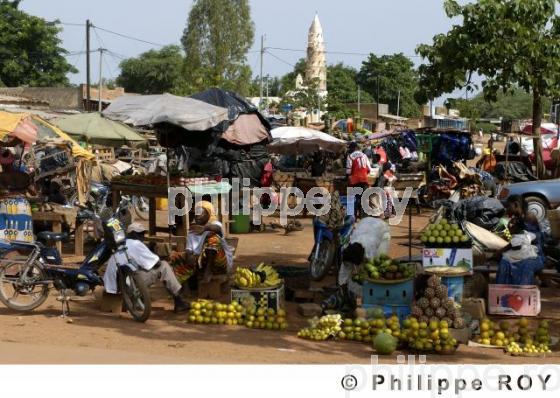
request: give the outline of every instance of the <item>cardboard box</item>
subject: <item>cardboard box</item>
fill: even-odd
[[[474,319],[480,320],[485,318],[486,314],[486,307],[485,300],[481,298],[467,298],[462,300],[462,308],[463,312],[470,315]]]
[[[537,286],[531,285],[489,285],[488,300],[488,313],[498,315],[529,316],[536,316],[540,313],[541,307],[540,296],[540,292]]]
[[[464,268],[464,271],[472,275],[473,271],[473,253],[472,248],[429,248],[427,247],[422,250],[422,262],[424,269],[430,270],[428,269],[432,267],[442,268],[440,267],[455,268],[459,267]]]
[[[259,304],[264,304],[264,307],[269,308],[276,310],[280,309],[284,307],[284,287],[283,285],[275,289],[261,290],[253,290],[231,289],[231,301],[237,301],[241,303],[245,297],[252,296],[256,305],[259,306]]]

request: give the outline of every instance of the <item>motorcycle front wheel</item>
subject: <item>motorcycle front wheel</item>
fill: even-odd
[[[138,273],[135,272],[128,268],[123,268],[119,270],[118,276],[119,288],[122,295],[124,304],[127,310],[137,322],[146,322],[151,313],[151,300],[148,288]]]
[[[5,263],[0,268],[0,300],[7,308],[17,311],[32,311],[44,303],[48,296],[48,289],[47,276],[44,269],[40,266],[35,264],[29,265],[17,262]]]
[[[331,241],[325,239],[319,243],[318,255],[313,254],[310,261],[310,271],[311,279],[315,281],[320,281],[326,276],[333,261],[335,250],[335,243]]]

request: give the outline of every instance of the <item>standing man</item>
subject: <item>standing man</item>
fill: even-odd
[[[368,157],[363,152],[359,150],[356,142],[351,142],[349,145],[349,153],[346,162],[346,173],[349,179],[348,187],[358,187],[362,189],[362,193],[369,187],[368,178],[371,168],[371,166]],[[361,214],[361,194],[356,195],[354,212],[357,217]]]

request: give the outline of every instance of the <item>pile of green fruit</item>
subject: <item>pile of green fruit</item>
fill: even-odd
[[[338,334],[337,338],[344,340],[349,340],[370,343],[379,333],[383,333],[391,335],[398,339],[400,335],[400,330],[401,328],[399,318],[395,315],[394,315],[387,319],[382,315],[370,320],[362,318],[354,319],[345,319],[342,326],[342,330]]]
[[[521,318],[515,323],[504,320],[500,322],[494,322],[485,317],[480,323],[480,333],[473,341],[482,344],[500,347],[504,347],[511,352],[517,352],[517,347],[523,352],[532,352],[536,347],[543,352],[548,352],[551,341],[548,321],[544,320],[539,322],[535,330],[530,330],[530,326],[529,321],[525,318]]]
[[[429,225],[424,231],[421,236],[421,241],[425,244],[431,247],[454,247],[468,244],[470,241],[469,237],[464,233],[459,225],[454,223],[450,223],[445,219],[441,219],[439,222]]]
[[[245,325],[249,328],[265,329],[274,330],[285,330],[288,326],[285,310],[281,309],[275,310],[271,308],[261,307],[259,306],[258,308],[254,307],[246,310]]]
[[[427,324],[433,322],[445,321],[451,327],[461,329],[466,326],[459,306],[455,303],[453,299],[448,298],[448,291],[446,286],[441,283],[441,279],[437,275],[433,275],[427,280],[427,285],[422,296],[417,300],[411,309],[411,315],[422,322]]]
[[[298,332],[297,336],[301,338],[318,341],[323,341],[336,336],[340,332],[342,319],[338,313],[333,315],[326,315],[319,318],[315,317],[309,320],[310,326],[303,329]]]
[[[188,314],[188,321],[192,323],[205,324],[218,324],[235,325],[242,324],[244,312],[243,307],[238,302],[233,302],[230,304],[224,304],[210,300],[204,300],[200,299],[192,303],[192,304]]]
[[[432,352],[449,354],[454,352],[458,348],[458,343],[456,339],[452,337],[449,331],[450,326],[446,320],[439,321],[433,320],[428,323],[424,322],[420,322],[414,317],[410,317],[403,321],[403,327],[402,331],[403,337],[407,341],[409,348],[424,352]]]
[[[415,273],[415,268],[413,264],[406,263],[402,263],[396,260],[392,259],[389,256],[382,254],[367,261],[368,262],[363,263],[355,279],[360,282],[364,280],[400,280],[414,277]]]

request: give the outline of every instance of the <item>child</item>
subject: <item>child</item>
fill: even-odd
[[[536,246],[532,244],[536,237],[536,235],[523,229],[523,222],[517,218],[511,221],[508,228],[512,237],[510,244],[506,247],[506,251],[503,252],[502,258],[512,263],[515,263],[525,259],[536,259],[538,256],[538,250]]]

